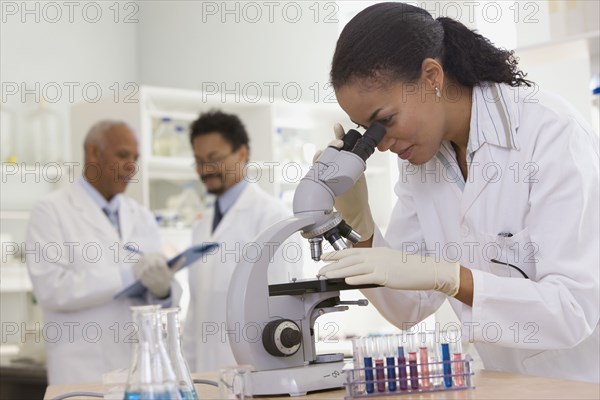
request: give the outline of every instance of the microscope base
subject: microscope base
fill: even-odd
[[[345,382],[345,373],[343,372],[344,362],[340,362],[313,364],[305,366],[265,371],[253,371],[250,376],[253,395],[269,395],[288,394],[291,396],[302,396],[311,391],[330,389],[335,389],[343,387]]]

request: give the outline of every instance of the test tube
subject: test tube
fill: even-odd
[[[406,364],[406,360],[404,352],[403,340],[403,336],[398,336],[399,344],[397,350],[398,370],[398,374],[400,390],[404,391],[407,390],[407,377]]]
[[[463,353],[464,361],[463,359],[464,373],[464,383],[465,387],[471,387],[471,365],[470,363],[472,360],[469,355],[464,355]]]
[[[419,378],[417,362],[417,340],[416,335],[413,333],[408,336],[408,349],[409,347],[408,355],[408,359],[410,378],[411,389],[415,390],[419,389]]]
[[[446,388],[452,387],[452,371],[450,357],[449,343],[441,343],[442,357],[443,364],[444,380],[444,384]]]
[[[429,370],[429,362],[427,334],[426,332],[419,333],[419,363],[421,379],[421,384],[423,389],[427,391],[430,387]]]
[[[386,338],[384,336],[380,336],[375,338],[377,353],[376,352],[375,366],[376,374],[377,388],[378,392],[385,392],[386,390],[385,376],[384,357],[385,349],[387,346]]]
[[[365,380],[365,374],[363,360],[365,350],[364,349],[364,338],[352,338],[353,353],[354,373],[353,379],[362,382]],[[364,394],[365,388],[363,384],[358,385],[354,385],[355,387],[353,388],[357,394]]]
[[[429,355],[430,365],[429,363],[430,382],[433,387],[438,388],[443,385],[443,378],[442,361],[440,355],[440,345],[439,334],[435,331],[429,331],[427,335]]]
[[[395,355],[397,344],[397,340],[396,336],[391,335],[386,337],[387,344],[386,355],[387,376],[388,388],[389,392],[394,392],[397,390],[396,373],[396,364]]]
[[[365,374],[365,389],[368,394],[374,393],[374,388],[373,361],[372,357],[374,352],[373,351],[373,338],[368,336],[365,340],[364,346],[365,352],[363,360],[364,360]]]
[[[453,343],[452,350],[452,354],[454,377],[454,382],[453,382],[456,387],[464,387],[464,367],[462,353],[462,344],[459,336],[457,342]]]

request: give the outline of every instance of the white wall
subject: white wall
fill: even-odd
[[[298,97],[305,101],[314,101],[317,91],[315,83],[320,87],[316,100],[322,100],[326,93],[324,86],[328,81],[329,68],[337,36],[337,9],[334,2],[320,3],[315,7],[314,2],[276,2],[273,8],[266,7],[263,2],[251,2],[255,7],[243,2],[146,2],[142,3],[139,29],[140,41],[140,60],[141,80],[144,84],[213,91],[215,87],[224,90],[232,90],[240,94],[241,99],[258,97],[269,100],[269,85],[273,86],[272,95],[294,102]]]
[[[1,2],[2,22],[0,30],[0,78],[2,82],[2,101],[17,117],[19,134],[22,138],[25,114],[36,108],[40,96],[47,94],[52,101],[48,106],[59,112],[64,123],[65,134],[69,132],[68,115],[70,106],[76,102],[97,99],[96,88],[100,88],[102,97],[112,98],[118,85],[122,96],[125,83],[138,81],[137,43],[137,23],[123,23],[124,16],[131,10],[121,10],[115,24],[115,11],[108,8],[114,3],[96,2],[100,10],[100,15],[94,7],[83,8],[85,3],[73,2],[79,5],[70,11],[62,2],[52,2],[57,7],[49,7],[43,2]],[[23,89],[32,90],[32,94],[27,94]],[[71,98],[69,84],[74,89]],[[86,84],[88,90],[85,94],[83,89]],[[16,85],[17,93],[11,94]]]

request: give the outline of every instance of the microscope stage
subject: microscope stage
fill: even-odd
[[[301,295],[307,293],[331,292],[335,291],[350,290],[379,287],[380,286],[371,284],[367,285],[348,285],[343,278],[339,278],[335,279],[319,279],[269,285],[269,296],[292,295]]]

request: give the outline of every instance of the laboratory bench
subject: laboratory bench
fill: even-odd
[[[600,399],[600,385],[596,384],[510,373],[483,370],[475,372],[474,381],[475,389],[457,390],[456,391],[394,395],[382,397],[378,396],[372,398],[379,399],[474,399],[590,399]],[[48,386],[44,399],[52,399],[59,395],[76,391],[84,391],[101,392],[103,387],[101,383],[95,384],[53,385]],[[317,399],[343,399],[346,394],[345,388],[328,391],[323,391],[296,398]],[[219,399],[219,388],[207,385],[195,385],[200,399]],[[192,374],[194,378],[217,380],[217,373],[203,373],[201,374]],[[290,399],[290,396],[276,397],[267,397],[261,396],[261,398],[272,399]],[[90,399],[85,397],[71,398],[72,399]]]

